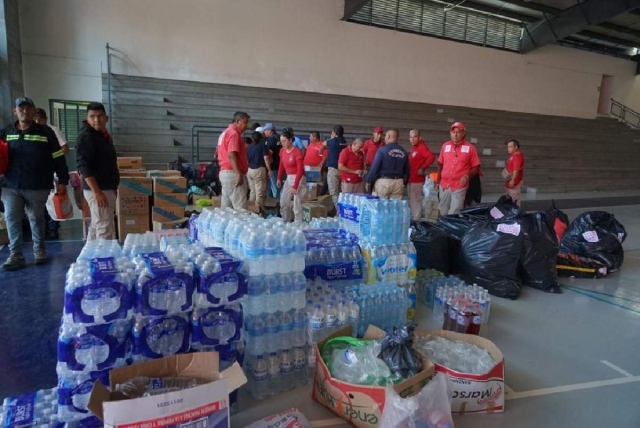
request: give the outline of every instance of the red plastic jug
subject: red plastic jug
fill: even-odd
[[[53,202],[57,220],[58,219],[70,219],[73,215],[73,209],[68,193],[61,195],[57,193],[53,197]]]

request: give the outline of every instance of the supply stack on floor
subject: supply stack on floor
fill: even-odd
[[[150,197],[152,194],[152,187],[153,183],[151,178],[141,177],[131,177],[127,175],[122,175],[118,189],[118,195],[116,203],[116,214],[118,221],[118,235],[121,243],[125,242],[128,234],[133,233],[135,234],[144,233],[149,230],[150,204]]]
[[[173,228],[177,224],[186,221],[185,214],[185,209],[188,204],[187,182],[185,178],[180,176],[179,171],[148,171],[148,175],[153,178],[153,193],[154,203],[152,209],[152,216],[153,230],[155,231]]]

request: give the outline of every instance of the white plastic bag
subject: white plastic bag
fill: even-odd
[[[63,221],[67,220],[72,219],[74,215],[73,211],[73,207],[67,191],[65,197],[61,201],[59,205],[59,212],[57,212],[54,198],[58,194],[52,190],[47,200],[46,207],[47,211],[52,219],[56,221]]]
[[[423,190],[424,200],[427,201],[433,200],[438,201],[438,188],[437,186],[430,177],[426,177],[425,182],[423,186]]]
[[[386,428],[454,428],[451,412],[451,399],[453,391],[448,374],[438,373],[417,395],[407,398],[400,397],[392,387],[388,386],[386,390],[386,400],[379,426]]]

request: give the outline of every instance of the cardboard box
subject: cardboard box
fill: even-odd
[[[305,166],[305,176],[307,181],[310,182],[320,182],[322,174],[321,173],[321,167],[317,167]]]
[[[117,157],[117,163],[118,169],[142,169],[142,157]]]
[[[126,193],[119,193],[116,202],[116,214],[148,214],[150,205],[149,202],[149,196],[138,194],[130,194]]]
[[[90,224],[91,224],[91,218],[89,217],[82,217],[83,240],[86,241],[88,236]]]
[[[181,172],[176,170],[151,170],[147,171],[147,177],[181,177]]]
[[[319,187],[318,183],[307,183],[307,192],[306,199],[308,200],[317,198],[320,190]]]
[[[144,233],[149,231],[149,218],[148,214],[122,214],[118,216],[118,236],[121,243],[125,240],[126,236],[130,233]]]
[[[214,196],[211,198],[212,202],[212,208],[220,208],[221,206],[221,196]]]
[[[229,402],[229,394],[248,382],[237,362],[220,373],[218,353],[214,352],[201,352],[196,353],[176,355],[143,363],[111,370],[109,374],[111,390],[107,389],[97,380],[93,387],[88,407],[104,424],[105,428],[125,427],[129,428],[164,427],[230,427]],[[139,376],[153,378],[176,377],[190,377],[199,379],[204,383],[192,388],[140,398],[128,399],[114,389],[120,384]]]
[[[423,220],[429,222],[436,223],[440,216],[439,206],[439,202],[436,200],[425,200],[423,204]]]
[[[169,208],[180,208],[184,209],[188,203],[188,193],[154,193],[154,206],[157,206]]]
[[[143,196],[150,196],[152,193],[153,184],[153,180],[149,178],[139,177],[129,177],[127,178],[121,178],[119,187],[118,188],[118,194],[123,194]]]
[[[335,210],[335,206],[332,199],[331,195],[324,195],[317,198],[317,202],[322,205],[326,207],[329,213],[330,213]]]
[[[164,207],[152,206],[152,221],[163,222],[177,221],[184,218],[185,207],[173,207],[175,208],[168,207]]]
[[[247,211],[254,212],[252,213],[260,214],[261,210],[260,211],[260,206],[254,201],[247,201],[247,205],[246,207]]]
[[[451,409],[453,413],[499,413],[504,412],[505,396],[504,373],[504,359],[502,353],[493,342],[479,336],[441,330],[437,331],[418,332],[414,334],[419,337],[430,335],[439,336],[447,339],[474,344],[488,351],[497,364],[488,374],[478,375],[457,372],[438,364],[434,364],[436,372],[447,373],[452,381],[453,392]]]
[[[178,220],[164,222],[156,221],[152,221],[152,228],[154,232],[155,232],[180,228],[179,226],[183,225],[184,223],[188,221],[188,217],[184,217]],[[188,229],[183,229],[186,230]]]
[[[187,182],[186,178],[182,177],[154,177],[153,180],[153,187],[154,193],[187,193]]]
[[[327,217],[328,211],[326,207],[318,203],[314,202],[306,202],[302,204],[303,216],[303,221],[308,223],[314,218]]]
[[[146,170],[144,169],[138,169],[134,170],[120,170],[119,173],[121,178],[134,177],[140,177],[145,178],[146,176]]]
[[[314,376],[312,399],[323,405],[354,426],[360,428],[370,428],[377,427],[384,408],[386,397],[385,387],[357,385],[335,379],[331,375],[321,356],[320,351],[329,338],[351,335],[351,327],[345,327],[332,334],[316,345],[315,350],[316,366]],[[422,389],[435,374],[434,365],[423,357],[423,367],[420,373],[394,386],[397,393],[403,397],[415,395]],[[374,326],[370,326],[364,336],[365,339],[382,339],[385,335],[384,331]]]

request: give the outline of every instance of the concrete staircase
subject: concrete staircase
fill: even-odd
[[[226,127],[235,110],[247,111],[252,117],[251,122],[274,122],[278,130],[290,125],[300,136],[316,129],[327,139],[334,124],[343,124],[348,140],[358,136],[368,138],[374,126],[395,127],[401,131],[401,143],[408,148],[408,130],[418,127],[432,151],[437,154],[443,142],[449,139],[448,128],[453,121],[463,121],[468,129],[467,138],[476,145],[483,164],[483,190],[486,194],[503,192],[503,181],[500,175],[506,155],[505,141],[513,137],[520,141],[526,158],[525,185],[539,192],[552,193],[588,190],[640,189],[640,170],[636,161],[640,156],[640,134],[614,119],[600,118],[592,120],[477,109],[272,89],[117,75],[112,75],[112,115],[114,139],[120,155],[141,155],[148,167],[161,167],[178,156],[191,158],[191,129],[193,125],[208,125],[217,127],[200,138],[201,160],[211,160],[219,133]],[[105,74],[103,78],[103,100],[108,100]]]

